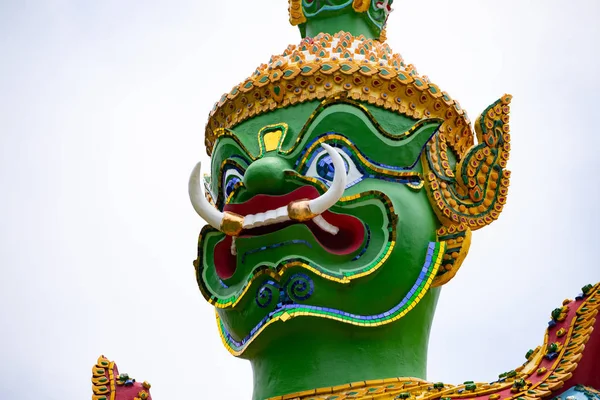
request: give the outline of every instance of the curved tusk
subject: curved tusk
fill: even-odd
[[[324,194],[317,198],[309,201],[308,205],[312,213],[318,215],[324,212],[334,205],[343,195],[346,185],[346,171],[345,164],[342,157],[335,149],[328,145],[323,143],[321,145],[329,154],[332,160],[334,167],[334,178],[332,183],[328,190]]]
[[[326,232],[331,233],[329,234],[335,235],[339,232],[339,228],[331,224],[320,215],[316,215],[312,220],[316,225]]]
[[[202,219],[215,228],[221,230],[221,224],[225,215],[210,204],[206,198],[203,190],[200,176],[201,172],[201,162],[198,162],[191,174],[189,181],[188,189],[191,202],[195,210]]]

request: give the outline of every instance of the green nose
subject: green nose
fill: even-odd
[[[283,194],[285,179],[285,170],[290,168],[289,164],[284,159],[274,156],[267,156],[253,162],[247,169],[244,175],[244,184],[247,190],[255,194]]]

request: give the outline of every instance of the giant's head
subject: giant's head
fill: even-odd
[[[457,102],[392,52],[381,36],[392,1],[364,0],[290,0],[290,19],[307,37],[257,68],[251,76],[222,97],[211,112],[206,129],[206,148],[211,157],[210,176],[201,177],[199,164],[190,178],[190,195],[196,211],[209,224],[201,231],[195,265],[199,286],[207,301],[216,306],[218,327],[229,352],[250,358],[266,349],[273,342],[302,330],[304,335],[332,340],[345,332],[372,331],[401,322],[405,316],[416,314],[415,320],[429,326],[440,287],[454,277],[468,251],[472,231],[488,225],[499,216],[506,198],[509,176],[505,168],[509,152],[508,118],[510,97],[505,96],[486,109],[473,127]],[[340,25],[353,33],[337,31]]]

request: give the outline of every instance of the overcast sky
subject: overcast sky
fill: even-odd
[[[155,399],[250,399],[252,388],[250,364],[230,356],[220,343],[212,309],[200,295],[193,272],[197,235],[203,224],[189,204],[186,187],[189,173],[198,159],[206,161],[203,136],[207,114],[219,96],[252,73],[256,66],[300,39],[296,29],[288,25],[286,0],[50,1],[0,0],[0,269],[0,400],[77,400],[91,398],[91,368],[100,354],[105,354],[136,379],[150,381]],[[598,254],[598,173],[600,66],[600,2],[596,0],[439,0],[397,1],[388,26],[388,44],[466,108],[472,119],[504,93],[514,94],[511,117],[512,150],[509,168],[513,173],[508,203],[498,222],[473,234],[472,250],[458,275],[442,292],[430,343],[429,380],[446,382],[489,381],[522,363],[527,350],[541,344],[549,314],[565,297],[574,297],[584,284],[600,281]]]

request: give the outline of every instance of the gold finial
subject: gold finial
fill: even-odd
[[[302,0],[289,0],[289,9],[288,7],[290,22],[292,26],[296,26],[304,23],[307,21],[302,8]]]
[[[353,3],[353,7],[355,11],[363,13],[368,11],[370,4],[370,0],[354,0]]]
[[[385,42],[387,39],[387,29],[384,27],[381,31],[380,33],[379,40],[381,42]]]

